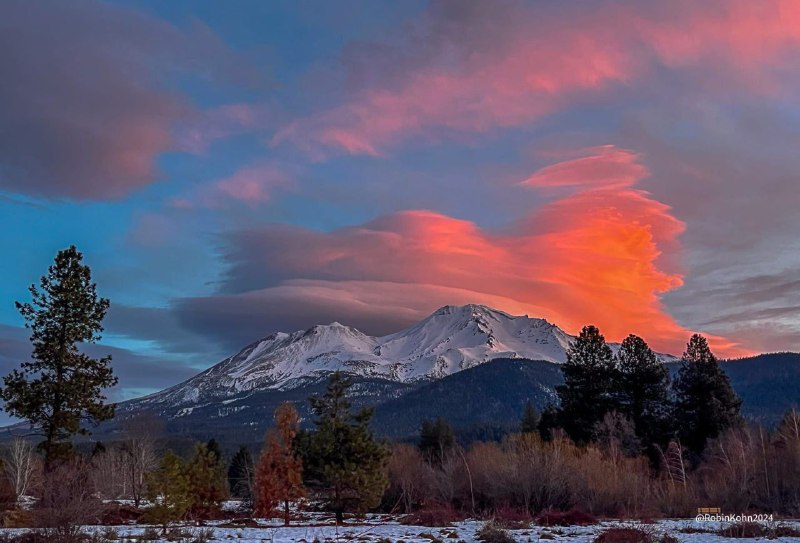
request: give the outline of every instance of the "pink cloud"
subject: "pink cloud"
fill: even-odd
[[[213,192],[228,199],[238,201],[250,205],[255,205],[269,200],[274,189],[280,187],[287,187],[290,183],[290,178],[285,172],[271,165],[245,167],[231,176],[216,182],[212,191]]]
[[[393,293],[416,289],[420,296],[406,296],[408,310],[421,314],[448,300],[452,303],[479,301],[505,309],[545,317],[574,333],[584,324],[597,323],[611,339],[618,340],[635,331],[661,350],[680,353],[691,331],[678,324],[666,311],[659,296],[682,285],[683,278],[676,265],[680,248],[677,240],[685,226],[670,214],[670,208],[631,186],[621,186],[618,175],[608,175],[607,157],[625,157],[621,162],[631,167],[639,163],[639,157],[628,151],[610,147],[596,148],[595,154],[542,169],[531,177],[546,180],[550,171],[573,172],[557,176],[558,181],[568,178],[576,190],[542,207],[505,232],[491,232],[472,222],[425,210],[411,210],[385,216],[364,224],[327,233],[294,228],[256,230],[239,233],[229,256],[232,266],[226,285],[231,297],[259,292],[258,297],[299,292],[290,281],[303,280],[304,296],[326,297],[326,304],[352,308],[371,300],[392,299]],[[724,338],[712,337],[714,345],[723,355],[743,354],[747,350]],[[632,186],[637,179],[628,172],[627,183]],[[342,284],[341,292],[330,292],[335,284]],[[645,167],[638,165],[637,174],[646,175]]]
[[[170,207],[177,209],[192,209],[197,207],[208,208],[219,208],[228,206],[232,204],[243,204],[251,207],[255,207],[270,200],[276,190],[285,190],[291,188],[294,183],[292,175],[285,169],[273,163],[263,163],[243,167],[227,177],[210,182],[194,192],[177,198],[173,198],[169,203]]]
[[[199,115],[183,95],[163,86],[164,80],[198,70],[212,80],[224,79],[230,84],[253,83],[242,63],[215,35],[198,23],[187,30],[178,28],[146,12],[111,3],[91,1],[61,3],[9,2],[3,4],[0,58],[8,84],[0,85],[0,189],[46,198],[82,200],[118,199],[159,179],[156,157],[176,147],[174,127]]]
[[[631,186],[649,175],[647,168],[639,162],[639,156],[634,152],[612,146],[604,146],[593,149],[587,150],[588,155],[556,164],[543,168],[524,180],[521,184],[532,188],[592,185],[601,185],[605,187],[626,187]]]
[[[566,4],[529,6],[517,3],[492,4],[491,8],[468,2],[435,4],[407,34],[412,38],[396,47],[365,45],[357,69],[377,72],[377,76],[352,78],[372,82],[340,106],[295,121],[278,132],[273,142],[291,141],[319,159],[330,153],[380,155],[389,148],[411,138],[439,139],[451,133],[480,133],[527,124],[577,103],[597,99],[613,88],[641,83],[661,67],[671,70],[696,69],[695,79],[705,78],[725,92],[737,88],[775,92],[780,86],[770,70],[800,46],[800,6],[791,0],[768,2],[732,0],[704,2],[681,1],[662,4],[600,2],[589,7]]]

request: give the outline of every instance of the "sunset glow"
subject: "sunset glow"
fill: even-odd
[[[155,3],[90,0],[55,4],[13,1],[0,6],[0,62],[7,82],[0,91],[0,218],[6,257],[0,314],[0,359],[8,365],[24,351],[25,331],[13,304],[58,249],[74,243],[85,253],[104,295],[113,300],[102,344],[119,351],[120,365],[152,364],[153,383],[134,372],[125,386],[140,392],[172,384],[268,334],[337,321],[376,336],[399,331],[444,305],[475,303],[546,319],[572,334],[593,323],[613,342],[638,333],[657,351],[680,356],[692,332],[705,334],[717,355],[730,357],[800,348],[798,157],[800,134],[800,2],[788,0],[538,2],[534,1],[276,2],[234,10],[213,1]]]

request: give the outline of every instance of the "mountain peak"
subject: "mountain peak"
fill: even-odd
[[[147,401],[179,403],[191,400],[196,402],[228,397],[232,394],[262,389],[291,389],[335,371],[402,382],[440,378],[497,358],[520,358],[562,363],[570,344],[575,338],[543,319],[512,315],[480,304],[444,305],[424,319],[397,333],[381,337],[370,336],[355,328],[334,322],[291,333],[277,333],[251,344],[239,352],[184,383],[150,397]]]

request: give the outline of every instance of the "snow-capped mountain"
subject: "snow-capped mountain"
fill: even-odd
[[[546,320],[512,315],[480,305],[444,306],[418,323],[402,331],[383,337],[369,336],[354,328],[337,323],[315,326],[309,329],[292,333],[276,333],[249,345],[241,351],[183,383],[137,401],[141,404],[153,403],[177,405],[198,404],[221,400],[250,391],[270,389],[287,390],[305,385],[335,371],[405,383],[441,378],[497,358],[522,358],[560,363],[565,360],[566,349],[574,338]],[[674,358],[664,355],[664,361]]]

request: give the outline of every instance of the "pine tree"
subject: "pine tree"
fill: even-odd
[[[217,463],[222,463],[224,459],[221,447],[217,440],[212,438],[207,441],[206,445],[206,449],[209,453],[213,454],[217,461]]]
[[[164,534],[170,522],[174,522],[184,518],[192,502],[191,492],[184,461],[171,451],[167,451],[157,469],[146,476],[147,484],[147,496],[153,505],[147,509],[143,521],[161,525]]]
[[[424,420],[421,425],[419,449],[428,462],[434,465],[441,465],[448,452],[452,450],[455,445],[455,437],[453,427],[444,419],[440,417],[434,421],[428,420]]]
[[[254,461],[249,449],[242,445],[231,460],[228,471],[228,477],[229,487],[233,496],[249,501],[253,499],[252,490],[254,485],[255,469]]]
[[[544,441],[551,441],[553,438],[553,431],[560,426],[559,417],[559,410],[551,404],[547,404],[540,417],[538,423],[537,428],[540,438]]]
[[[567,353],[567,360],[561,367],[564,378],[564,384],[556,388],[561,404],[559,419],[562,426],[569,436],[577,443],[585,443],[593,439],[593,431],[605,414],[616,409],[614,394],[617,371],[615,360],[612,352],[599,330],[594,326],[589,325],[584,327],[575,341],[571,343]]]
[[[655,445],[665,446],[669,439],[670,402],[669,397],[669,374],[665,365],[660,362],[644,340],[633,334],[623,340],[617,355],[618,379],[616,390],[619,412],[633,422],[638,437],[644,447],[651,453],[651,457],[657,459]]]
[[[207,444],[198,444],[191,459],[186,465],[185,474],[191,498],[188,510],[189,516],[196,520],[205,520],[217,516],[221,511],[222,502],[228,497],[227,480],[226,473],[223,465],[219,460],[216,453],[209,450]]]
[[[110,367],[111,356],[95,359],[79,351],[78,344],[93,343],[100,339],[101,324],[109,306],[109,300],[97,296],[96,284],[92,282],[90,268],[82,263],[83,255],[73,246],[58,253],[47,274],[41,278],[39,286],[31,285],[29,289],[32,299],[31,303],[15,303],[32,332],[31,339],[33,346],[32,360],[21,363],[21,370],[15,370],[4,379],[4,386],[0,395],[5,402],[5,410],[12,415],[27,420],[45,440],[39,445],[44,454],[45,471],[50,471],[57,459],[63,458],[71,448],[71,437],[76,434],[90,434],[84,423],[94,423],[112,418],[115,406],[106,404],[103,390],[118,383]]]
[[[698,333],[691,337],[683,357],[683,364],[673,385],[675,400],[675,419],[680,439],[686,447],[696,453],[701,453],[705,447],[707,440],[718,437],[723,431],[741,422],[740,412],[741,399],[737,396],[717,359],[711,351],[705,338]]]
[[[378,505],[388,483],[385,467],[388,455],[388,447],[375,439],[369,427],[373,410],[365,408],[356,413],[351,412],[351,404],[346,394],[352,383],[350,379],[337,372],[331,376],[325,395],[310,398],[311,407],[316,417],[315,424],[317,430],[298,435],[298,446],[302,455],[306,484],[326,494],[328,507],[336,513],[337,522],[341,522],[345,512],[364,512]]]
[[[299,430],[299,416],[295,408],[289,401],[278,407],[274,415],[275,427],[268,432],[265,446],[260,458],[256,473],[256,492],[255,515],[265,517],[271,517],[280,502],[283,506],[284,523],[287,527],[290,523],[290,502],[305,496],[302,478],[302,463],[294,448],[294,442]]]
[[[540,416],[538,412],[531,401],[527,401],[520,425],[520,429],[521,433],[534,433],[538,431]]]

